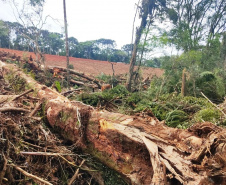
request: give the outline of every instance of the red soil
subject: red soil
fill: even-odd
[[[87,59],[70,57],[70,64],[72,64],[73,65],[75,70],[79,72],[82,72],[88,75],[97,76],[101,74],[102,73],[108,75],[112,75],[113,72],[111,63],[107,61],[103,61]],[[66,67],[66,58],[65,56],[61,56],[45,54],[45,57],[47,66],[59,66]],[[142,74],[144,78],[151,77],[155,76],[159,77],[165,72],[161,69],[157,68],[146,67],[142,67]],[[129,70],[129,64],[112,62],[115,71],[115,75],[126,74]],[[3,48],[0,48],[0,51],[6,51],[4,52],[14,53],[18,56],[24,57],[28,57],[31,55],[35,60],[35,54],[31,52],[22,51]]]

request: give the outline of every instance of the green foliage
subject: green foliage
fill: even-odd
[[[18,93],[24,91],[25,89],[26,80],[25,79],[20,77],[20,76],[12,74],[8,74],[6,77],[6,78],[12,87],[14,91],[14,92]]]
[[[128,104],[132,104],[130,105],[135,104],[136,104],[141,101],[142,97],[141,97],[139,92],[134,92],[136,93],[132,93],[128,98],[127,96],[127,100],[126,100]]]
[[[73,64],[69,64],[68,68],[69,66],[69,69],[74,69],[74,68]]]
[[[0,46],[1,48],[5,48],[11,46],[9,36],[8,38],[9,33],[9,29],[5,23],[1,20],[0,21]]]
[[[58,92],[61,92],[61,86],[59,81],[55,81],[55,85],[57,89]]]
[[[108,93],[109,93],[114,95],[115,98],[115,96],[119,97],[123,97],[128,95],[129,93],[129,91],[124,87],[126,86],[121,85],[117,85],[117,86],[109,90]]]
[[[119,99],[124,97],[128,95],[129,93],[127,89],[126,90],[125,86],[119,85],[107,91],[102,92],[102,97],[107,100],[111,100],[115,98],[119,98]]]
[[[103,73],[102,73],[96,77],[98,79],[102,81],[107,84],[112,84],[114,88],[116,85],[117,87],[118,82],[118,78],[120,77],[115,76],[107,75]]]
[[[197,122],[207,121],[215,123],[219,120],[220,116],[220,112],[218,110],[211,108],[206,108],[208,109],[204,109],[197,112],[194,116],[194,120]]]
[[[81,101],[86,104],[93,106],[97,106],[100,100],[99,95],[101,94],[97,93],[90,94],[86,93],[82,93],[82,94],[78,96],[78,100]]]
[[[177,126],[182,124],[182,123],[188,119],[188,115],[183,111],[181,110],[174,110],[166,114],[166,124],[171,127],[177,127]]]
[[[44,0],[30,0],[30,5],[33,6],[43,6],[43,3],[46,1]]]
[[[154,115],[161,121],[166,119],[166,115],[171,109],[168,108],[164,103],[158,102],[150,102],[150,103],[149,105]]]
[[[223,100],[225,94],[225,90],[224,83],[221,77],[220,77],[216,75],[213,72],[205,71],[204,72],[200,74],[199,79],[198,77],[197,82],[196,84],[199,89],[199,91],[204,93],[208,98],[215,102],[219,102]]]
[[[33,71],[30,71],[28,74],[35,80],[36,75],[35,74]]]
[[[104,82],[105,83],[110,83],[111,79],[111,76],[109,75],[107,75],[103,73],[102,73],[96,77],[98,79]]]

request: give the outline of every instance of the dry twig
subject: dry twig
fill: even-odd
[[[68,184],[69,185],[70,185],[74,182],[78,175],[79,169],[79,168],[78,168],[73,176],[70,180]],[[79,166],[80,167],[82,166],[85,161],[84,159]]]
[[[36,106],[33,111],[29,114],[29,117],[33,117],[40,108],[42,103],[40,102],[39,101],[36,105]]]
[[[4,108],[0,108],[0,112],[9,112],[13,111],[18,112],[29,112],[29,110],[21,108],[11,107],[2,107]]]
[[[15,165],[16,164],[11,164],[11,166],[12,166],[17,170],[19,171],[24,175],[35,180],[45,184],[48,185],[53,185],[53,184],[41,178],[27,172],[21,168]]]
[[[30,89],[26,91],[21,94],[14,97],[11,101],[13,101],[29,93],[35,91],[32,89]]]

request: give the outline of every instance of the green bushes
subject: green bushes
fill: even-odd
[[[188,120],[188,116],[184,111],[180,110],[174,110],[166,114],[166,124],[171,127],[176,127],[180,125],[182,125],[182,123],[187,120]]]
[[[97,106],[99,102],[100,98],[99,97],[99,93],[87,94],[89,93],[81,93],[83,94],[79,95],[77,99],[80,101],[84,102],[86,104],[93,106]]]
[[[215,123],[220,119],[220,112],[218,110],[211,108],[205,108],[207,109],[203,109],[199,111],[194,115],[194,119],[196,122],[200,122],[207,121]]]
[[[206,99],[202,98],[198,98],[190,96],[183,97],[174,93],[169,94],[165,94],[158,97],[158,99],[153,98],[148,92],[138,92],[132,93],[128,92],[124,86],[116,86],[115,88],[102,92],[90,94],[84,93],[79,96],[79,100],[87,104],[94,106],[100,105],[105,107],[105,103],[110,102],[114,104],[119,108],[113,110],[122,113],[132,114],[137,112],[141,112],[145,111],[149,109],[160,121],[165,120],[167,125],[171,127],[184,128],[188,127],[195,122],[208,121],[219,124],[223,124],[223,120],[220,119],[220,112],[210,103]]]

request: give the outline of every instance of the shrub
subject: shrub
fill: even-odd
[[[74,69],[74,66],[71,64],[69,64],[68,68],[69,66],[69,69]]]
[[[168,113],[167,112],[166,119],[166,124],[171,127],[177,127],[178,125],[182,125],[183,122],[187,120],[188,120],[188,116],[184,111],[180,110],[174,110],[172,111]]]
[[[90,94],[86,93],[82,93],[82,94],[78,96],[78,100],[81,101],[86,104],[93,106],[97,106],[99,102],[99,95],[98,93]]]
[[[61,86],[59,81],[55,81],[55,85],[57,89],[58,92],[61,92]]]
[[[111,100],[117,97],[118,98],[122,98],[128,95],[129,93],[127,89],[126,90],[125,86],[119,85],[107,91],[105,91],[102,93],[102,97],[107,100]]]
[[[196,122],[207,121],[215,123],[218,119],[219,121],[220,116],[220,112],[218,110],[211,108],[205,108],[207,109],[203,109],[199,111],[194,115],[194,119]]]

